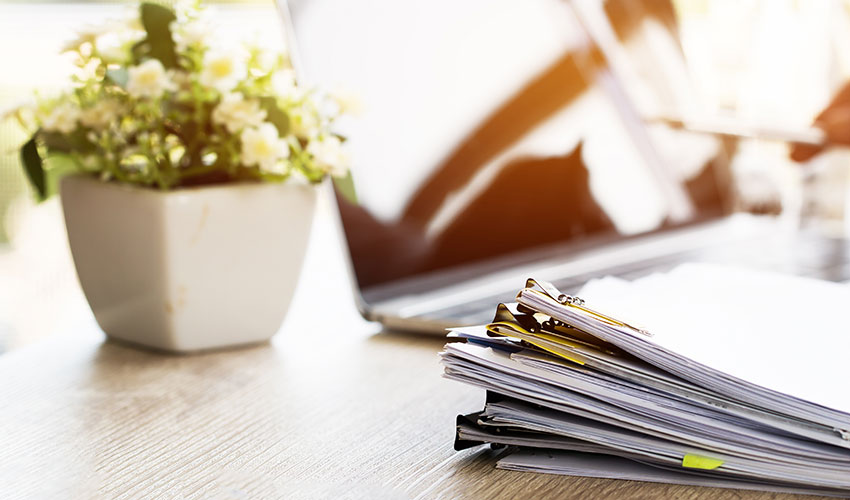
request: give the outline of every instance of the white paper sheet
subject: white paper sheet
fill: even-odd
[[[649,276],[631,283],[609,278],[589,282],[579,294],[592,307],[645,327],[653,333],[652,342],[700,363],[769,389],[841,411],[850,412],[850,286],[805,278],[709,264],[685,264],[668,273]]]

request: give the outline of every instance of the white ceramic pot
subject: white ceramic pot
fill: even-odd
[[[72,176],[62,179],[61,194],[69,240],[79,280],[100,327],[112,338],[159,349],[184,352],[267,341],[280,328],[293,294],[303,262],[314,213],[317,189],[313,186],[288,184],[229,184],[183,189],[167,192],[98,181],[90,177]]]

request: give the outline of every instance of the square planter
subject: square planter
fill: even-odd
[[[98,322],[108,336],[136,344],[164,350],[185,352],[266,341],[279,330],[298,282],[313,219],[317,190],[315,186],[290,184],[227,184],[167,191],[108,183],[85,176],[70,176],[62,180],[61,195],[70,245],[81,286]]]

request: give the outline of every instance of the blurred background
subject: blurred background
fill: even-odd
[[[834,93],[850,76],[850,0],[680,0],[672,2],[682,57],[659,58],[671,67],[655,66],[651,74],[634,75],[642,80],[672,82],[670,100],[681,100],[704,116],[718,116],[745,124],[764,124],[794,130],[805,129]],[[55,333],[69,330],[69,325],[91,322],[90,312],[77,283],[69,253],[58,199],[35,205],[19,163],[18,150],[26,135],[9,119],[0,125],[0,354]],[[737,141],[728,162],[736,195],[732,202],[736,210],[775,214],[834,236],[846,237],[850,226],[848,215],[850,156],[847,151],[832,151],[803,166],[790,163],[786,143],[747,139]],[[35,88],[47,93],[62,87],[71,63],[58,52],[78,29],[115,17],[136,6],[136,2],[79,1],[53,2],[0,2],[0,59],[3,69],[0,79],[0,111],[32,97]],[[255,37],[270,45],[285,43],[277,12],[272,1],[212,2],[222,37]],[[649,22],[631,28],[639,34],[629,38],[628,54],[665,51],[662,32]],[[665,111],[638,89],[631,96],[645,116]],[[689,88],[687,95],[675,95],[677,88]],[[317,220],[328,222],[331,213],[323,213]]]

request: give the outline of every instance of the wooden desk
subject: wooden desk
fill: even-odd
[[[0,356],[0,498],[306,498],[638,498],[778,498],[782,495],[655,484],[552,476],[495,470],[496,454],[487,450],[452,451],[455,414],[480,409],[484,392],[442,378],[437,353],[444,342],[440,339],[388,334],[361,320],[352,306],[342,259],[325,210],[317,224],[304,276],[285,326],[270,345],[189,356],[161,355],[107,342],[94,324]],[[321,306],[322,297],[336,297],[333,308]]]

